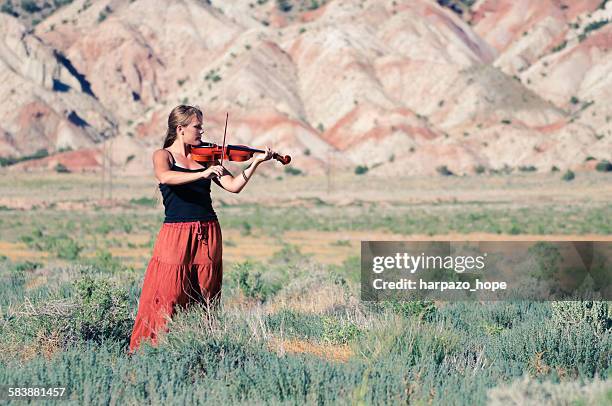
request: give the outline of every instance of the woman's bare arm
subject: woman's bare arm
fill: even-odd
[[[169,152],[163,149],[155,151],[153,155],[153,161],[155,176],[161,184],[178,185],[195,181],[203,178],[206,179],[213,179],[219,176],[223,173],[223,168],[219,165],[215,165],[210,167],[204,171],[200,172],[195,172],[189,173],[185,172],[173,171],[171,169]]]
[[[263,162],[270,160],[272,153],[269,148],[266,148],[266,152],[264,156],[259,156],[253,159],[252,164],[239,175],[234,177],[227,169],[223,168],[224,170],[223,174],[218,179],[213,179],[219,186],[228,191],[234,193],[239,193],[244,188],[259,165]]]

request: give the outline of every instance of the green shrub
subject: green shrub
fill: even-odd
[[[6,276],[6,278],[2,278],[5,285],[11,287],[9,289],[22,290],[26,282],[26,274],[35,270],[43,266],[42,264],[37,262],[26,261],[16,263],[8,267],[7,273],[2,276]]]
[[[295,176],[300,175],[304,174],[303,173],[300,169],[288,166],[285,166],[284,171],[286,174]]]
[[[436,316],[436,307],[434,302],[425,300],[406,301],[392,300],[387,300],[383,301],[370,303],[366,306],[371,309],[377,311],[381,311],[388,310],[403,317],[408,318],[416,317],[423,320],[431,321]]]
[[[70,173],[70,171],[67,167],[60,163],[57,163],[54,169],[57,173]]]
[[[262,273],[255,269],[254,264],[248,261],[236,264],[231,275],[233,282],[241,293],[247,298],[254,299],[260,302],[264,302],[273,296],[280,288],[280,287],[267,282],[262,278]]]
[[[92,267],[99,272],[104,273],[113,274],[123,269],[121,262],[117,259],[113,257],[111,253],[105,250],[101,251],[98,251],[93,259],[89,259],[84,263]]]
[[[209,81],[209,80],[214,83],[218,82],[218,81],[222,80],[222,78],[219,74],[219,69],[212,69],[206,74],[204,79],[207,81]]]
[[[444,166],[438,166],[436,169],[436,170],[440,175],[445,176],[453,176],[454,174],[453,172],[448,169],[446,165],[442,165]]]
[[[47,149],[38,149],[34,154],[23,156],[18,158],[10,156],[8,157],[0,157],[0,166],[7,166],[12,165],[19,162],[30,160],[40,159],[48,156],[49,154]]]
[[[133,324],[133,320],[130,315],[131,310],[128,300],[128,295],[125,290],[113,287],[104,279],[94,279],[89,276],[85,276],[75,284],[78,294],[78,308],[74,315],[75,329],[80,339],[100,342],[104,340],[119,341],[127,345]]]
[[[77,295],[69,298],[60,297],[57,292],[50,297],[27,301],[21,305],[14,307],[4,324],[0,326],[0,344],[10,348],[14,346],[32,346],[34,351],[39,352],[50,346],[57,349],[67,349],[80,342],[89,341],[99,342],[110,341],[117,342],[123,349],[127,345],[133,321],[129,314],[134,304],[129,304],[127,291],[113,287],[105,280],[95,280],[88,275],[74,283],[73,289]]]
[[[284,267],[294,265],[307,259],[307,255],[302,254],[299,246],[285,243],[282,248],[274,253],[270,259],[270,264],[276,265],[280,265]]]
[[[362,332],[355,324],[347,321],[342,321],[330,316],[325,316],[322,318],[323,324],[323,333],[321,338],[323,342],[326,342],[332,344],[346,344],[351,341],[360,336]]]
[[[612,163],[606,160],[604,160],[597,163],[595,168],[597,171],[604,172],[611,172],[612,170]]]
[[[44,235],[40,229],[36,229],[31,236],[22,236],[21,240],[31,248],[52,253],[62,259],[73,260],[78,258],[80,253],[84,248],[66,234],[62,233],[54,236]]]
[[[19,15],[13,8],[13,4],[12,6],[11,0],[9,0],[5,2],[0,6],[0,12],[11,15],[14,17],[19,17]],[[0,158],[0,166],[4,166],[1,161],[2,158]]]
[[[241,227],[242,230],[241,233],[244,236],[248,236],[252,234],[252,227],[250,223],[246,220],[242,222]]]
[[[564,49],[567,45],[567,40],[565,40],[558,45],[553,48],[552,51],[554,53],[558,52]]]
[[[128,221],[124,221],[126,222],[122,222],[121,226],[124,232],[128,234],[133,230],[133,225]]]
[[[34,0],[22,0],[21,2],[21,6],[23,10],[31,14],[36,12],[41,11],[41,9]]]
[[[566,326],[573,326],[584,323],[593,327],[597,332],[601,333],[612,328],[612,310],[606,301],[561,301],[559,302],[551,302],[551,306],[553,313],[553,317],[556,323]]]
[[[603,20],[599,21],[595,21],[588,24],[583,31],[583,35],[585,35],[602,27],[608,24],[610,22],[607,20]]]
[[[545,242],[539,242],[528,248],[528,255],[534,258],[534,259],[537,264],[531,275],[538,280],[543,280],[550,281],[558,270],[562,260],[561,254],[558,248],[553,244]]]
[[[287,12],[291,11],[292,7],[293,7],[289,0],[276,0],[276,4],[278,9],[283,12]]]
[[[361,175],[367,173],[369,169],[366,165],[358,165],[355,169],[355,171],[354,171],[356,175]]]
[[[486,170],[486,168],[482,165],[478,165],[474,167],[474,172],[479,175],[484,173]]]
[[[97,22],[100,23],[104,21],[107,17],[113,11],[109,5],[108,5],[99,13]]]
[[[351,245],[350,240],[337,240],[333,242],[330,244],[333,246],[339,246],[350,247]]]
[[[96,233],[101,234],[105,236],[111,232],[113,228],[112,225],[105,221],[104,221],[98,225],[94,229]]]
[[[562,177],[562,180],[567,181],[571,181],[576,178],[574,172],[568,169],[564,174]]]
[[[83,247],[79,245],[73,240],[69,238],[65,238],[56,240],[54,247],[55,254],[61,259],[74,260],[78,258],[81,251],[82,251]]]
[[[0,157],[0,167],[9,166],[14,164],[19,161],[15,158],[10,156],[8,157]]]
[[[314,10],[320,7],[320,4],[318,0],[311,0],[310,5],[308,7],[309,10]]]
[[[284,337],[292,338],[309,339],[318,340],[322,338],[324,331],[323,318],[315,314],[301,313],[287,309],[283,309],[278,312],[266,316],[264,322],[266,329]]]
[[[134,198],[130,199],[130,203],[135,205],[139,205],[149,207],[156,207],[157,205],[157,200],[152,198],[142,197],[137,199]]]

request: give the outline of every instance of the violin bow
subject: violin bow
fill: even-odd
[[[222,166],[223,166],[223,162],[225,151],[226,133],[227,129],[228,117],[228,112],[226,112],[226,117],[224,133],[222,150],[221,165]]]

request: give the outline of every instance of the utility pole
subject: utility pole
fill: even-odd
[[[101,188],[100,199],[103,200],[107,197],[112,201],[112,187],[113,189],[112,180],[112,146],[113,142],[112,138],[106,138],[102,143],[101,151],[102,155],[101,182]]]
[[[101,150],[102,156],[101,180],[101,182],[100,186],[101,188],[101,192],[100,199],[102,200],[104,199],[105,185],[105,179],[106,157],[106,153],[105,148],[106,150],[106,145],[103,140],[102,142],[102,146]]]
[[[112,168],[113,164],[112,162],[113,142],[113,138],[111,138],[109,142],[109,155],[108,159],[109,165],[109,198],[111,202],[113,197],[112,194],[113,187],[112,180]]]
[[[331,149],[327,149],[327,162],[326,169],[327,189],[327,194],[329,195],[331,191]]]

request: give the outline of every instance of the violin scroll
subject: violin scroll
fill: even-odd
[[[280,162],[284,165],[286,165],[290,163],[291,162],[291,158],[289,155],[285,155],[283,156],[275,152],[272,157]]]

